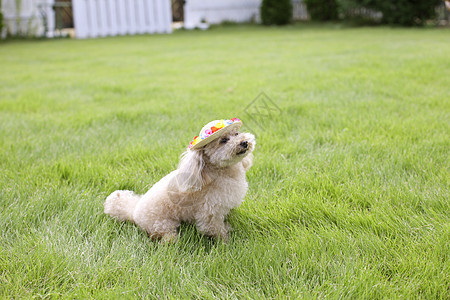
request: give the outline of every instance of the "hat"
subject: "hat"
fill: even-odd
[[[221,135],[230,131],[233,129],[239,129],[242,125],[242,121],[236,117],[231,119],[215,120],[210,122],[203,127],[198,136],[194,137],[194,139],[189,143],[188,149],[192,150],[197,149],[211,142],[216,139]]]

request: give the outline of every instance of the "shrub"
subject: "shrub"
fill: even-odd
[[[3,28],[3,15],[0,9],[0,36],[1,35]],[[0,3],[0,7],[1,9],[1,1]]]
[[[383,0],[370,0],[370,4],[373,8],[382,12],[383,16],[382,21],[387,24],[396,24],[409,26],[416,25],[423,25],[425,21],[435,16],[435,9],[442,0],[414,0],[416,1],[404,0],[391,1]]]
[[[338,9],[337,5],[336,0],[305,0],[305,5],[306,3],[308,13],[312,20],[324,21],[333,20],[338,20]]]
[[[263,0],[261,6],[261,17],[263,25],[284,25],[290,23],[293,13],[291,0]]]
[[[359,8],[363,8],[375,11],[381,12],[382,14],[381,22],[385,24],[409,26],[422,25],[428,20],[434,17],[436,12],[435,10],[441,1],[442,0],[398,0],[394,1],[390,0],[338,0],[339,10],[344,17],[349,17],[349,13],[352,9]]]

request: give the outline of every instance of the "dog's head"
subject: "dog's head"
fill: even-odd
[[[181,191],[197,191],[201,189],[203,185],[210,180],[209,175],[213,170],[228,168],[242,161],[243,158],[253,151],[256,144],[255,135],[248,133],[241,133],[236,129],[223,134],[202,147],[194,150],[188,150],[183,154],[178,167],[178,184]]]
[[[218,137],[218,138],[201,148],[203,158],[206,164],[218,168],[225,168],[240,162],[247,154],[253,151],[256,143],[254,135],[249,133],[241,133],[234,129],[233,131],[229,132]]]

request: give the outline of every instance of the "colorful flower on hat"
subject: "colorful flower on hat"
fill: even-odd
[[[204,139],[210,136],[213,132],[211,129],[207,129],[207,130],[201,132],[200,135],[200,139]]]
[[[224,125],[223,121],[218,121],[220,122],[217,122],[215,126],[216,128],[220,129],[224,127]]]
[[[194,138],[190,143],[188,148],[191,148],[192,147],[200,141],[200,138],[197,136],[194,137]]]

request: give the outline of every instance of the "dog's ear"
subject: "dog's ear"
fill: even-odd
[[[180,162],[178,166],[178,170],[176,180],[179,192],[193,192],[201,190],[201,189],[205,183],[203,176],[203,170],[205,166],[205,162],[203,158],[203,149],[197,150],[188,150],[184,153],[182,155]]]

